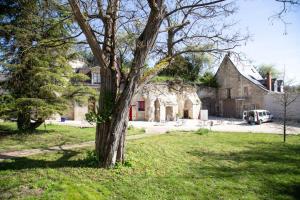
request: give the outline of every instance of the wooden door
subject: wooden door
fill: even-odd
[[[130,106],[129,115],[129,121],[132,121],[132,106]]]
[[[227,99],[223,101],[223,116],[226,117],[232,118],[233,117],[237,117],[236,114],[236,103],[234,99]]]

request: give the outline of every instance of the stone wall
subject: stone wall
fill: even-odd
[[[204,110],[208,110],[208,115],[216,115],[216,101],[217,89],[215,88],[199,85],[197,87],[197,92],[199,99],[200,97],[201,103],[201,109]]]
[[[200,100],[196,92],[196,88],[192,86],[180,84],[160,83],[152,83],[145,86],[141,91],[141,92],[134,97],[131,104],[131,112],[132,120],[151,121],[172,121],[178,118],[185,118],[198,119],[201,106]],[[138,111],[138,101],[145,101],[145,112]]]
[[[88,105],[85,104],[81,105],[80,105],[76,103],[74,103],[74,116],[73,120],[78,121],[84,121],[85,119],[85,114],[88,113]]]
[[[269,110],[274,117],[277,118],[282,118],[283,116],[283,110],[284,108],[282,104],[283,102],[279,100],[282,98],[282,94],[276,93],[270,93],[264,96],[264,105],[265,109]],[[287,107],[287,118],[293,120],[300,120],[300,95],[296,100]]]

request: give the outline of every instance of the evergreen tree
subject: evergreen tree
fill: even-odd
[[[219,86],[216,78],[212,72],[207,71],[207,72],[204,73],[203,76],[199,77],[201,78],[199,79],[202,84],[206,86],[211,87],[218,88]]]
[[[72,44],[66,38],[70,36],[68,29],[71,23],[68,19],[66,9],[62,6],[58,6],[55,1],[21,0],[15,1],[5,0],[0,2],[0,39],[1,47],[0,51],[1,67],[7,78],[0,86],[6,91],[6,95],[1,95],[0,115],[11,118],[17,118],[18,130],[33,130],[42,124],[47,118],[56,113],[62,113],[68,106],[69,99],[80,99],[77,97],[93,92],[80,83],[88,77],[81,75],[75,74],[68,62],[74,55],[71,51]]]

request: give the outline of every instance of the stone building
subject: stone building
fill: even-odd
[[[129,114],[129,120],[138,121],[156,121],[160,122],[167,121],[172,121],[177,118],[198,119],[201,106],[200,98],[198,97],[196,88],[190,85],[185,85],[181,83],[174,84],[176,83],[152,83],[145,85],[143,89],[139,93],[135,95],[131,103]],[[86,75],[90,78],[85,84],[96,89],[99,89],[101,80],[99,67],[86,67],[83,62],[73,61],[72,65],[76,73],[82,73]],[[80,105],[74,102],[71,103],[70,108],[63,117],[65,117],[70,120],[80,121],[85,120],[85,114],[96,107],[96,102],[92,99],[84,104]]]
[[[282,94],[283,90],[283,81],[275,79],[269,75],[264,79],[253,66],[248,65],[226,54],[215,75],[219,88],[213,88],[200,85],[194,86],[190,85],[165,83],[152,83],[145,86],[139,93],[134,96],[130,106],[129,115],[129,120],[152,121],[172,121],[179,118],[199,119],[200,109],[207,110],[209,115],[215,115],[225,117],[241,118],[243,111],[254,109],[267,109],[266,97],[275,94]],[[87,75],[92,79],[88,83],[91,87],[100,88],[100,80],[99,67],[93,68],[84,68],[76,68],[78,73],[83,73]],[[78,120],[83,120],[89,109],[89,105],[95,105],[95,102],[90,102],[85,105],[78,105],[74,104],[69,119]]]
[[[216,99],[215,110],[215,114],[225,117],[233,117],[240,118],[244,110],[259,109],[264,109],[264,97],[270,93],[279,93],[283,92],[283,81],[275,79],[272,79],[270,73],[266,79],[264,79],[262,77],[253,66],[247,65],[241,62],[236,59],[232,58],[228,55],[226,55],[221,64],[215,76],[217,80],[219,87],[216,91],[215,101]]]
[[[76,61],[72,61],[71,65],[76,73],[81,73],[87,75],[89,78],[89,80],[85,81],[85,85],[86,85],[95,89],[98,90],[100,89],[100,84],[101,80],[100,73],[100,68],[99,66],[91,67],[87,67],[84,62]],[[96,103],[94,99],[90,98],[87,102],[81,105],[75,102],[71,102],[69,107],[69,111],[68,109],[63,116],[64,117],[70,120],[74,120],[79,121],[85,120],[85,114],[87,113],[96,106]]]
[[[167,121],[173,121],[177,118],[194,119],[198,119],[201,107],[201,103],[199,98],[195,87],[189,85],[165,83],[150,83],[143,88],[140,93],[136,94],[132,100],[129,112],[129,120],[152,121],[162,122]]]

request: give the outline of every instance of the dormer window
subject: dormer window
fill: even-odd
[[[101,82],[101,80],[100,73],[92,73],[92,84],[100,84]]]

